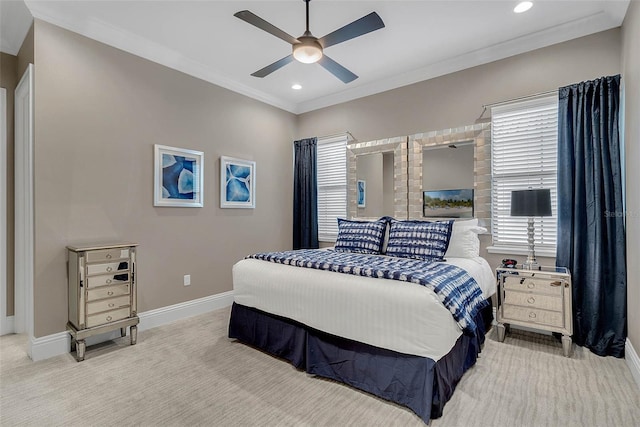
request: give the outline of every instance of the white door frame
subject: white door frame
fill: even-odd
[[[14,332],[13,317],[7,316],[7,265],[7,182],[7,123],[6,119],[7,115],[7,92],[5,88],[0,88],[0,191],[0,336]]]
[[[33,290],[34,268],[34,210],[33,200],[34,196],[33,171],[34,132],[33,128],[34,112],[34,79],[33,64],[29,64],[15,91],[15,243],[15,308],[14,313],[16,333],[25,333],[29,336],[28,353],[31,358],[31,344],[34,338],[34,305]]]

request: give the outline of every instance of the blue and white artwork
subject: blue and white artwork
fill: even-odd
[[[188,150],[155,144],[155,153],[154,206],[192,207],[202,207],[203,163],[203,152]]]
[[[196,159],[173,155],[164,153],[162,156],[162,193],[163,198],[172,199],[183,199],[192,200],[196,198],[197,194],[197,182],[194,181],[194,173],[197,173]]]
[[[222,156],[221,159],[221,208],[255,208],[255,162]]]
[[[362,180],[358,180],[357,183],[357,204],[358,208],[365,208],[366,206],[366,181]]]

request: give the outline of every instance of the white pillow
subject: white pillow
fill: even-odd
[[[479,257],[480,245],[478,234],[487,232],[486,228],[478,226],[478,220],[474,218],[470,220],[459,220],[454,222],[448,248],[444,258],[474,258]]]

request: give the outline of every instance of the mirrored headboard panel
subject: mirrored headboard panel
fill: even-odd
[[[354,142],[347,145],[348,175],[348,214],[350,218],[362,217],[377,218],[387,215],[400,219],[407,219],[407,145],[408,137],[404,136],[365,142]]]
[[[424,219],[424,190],[432,190],[473,189],[473,216],[484,221],[485,226],[490,226],[491,185],[490,140],[491,136],[490,123],[480,123],[475,125],[411,135],[408,142],[408,219]],[[446,171],[434,172],[429,161],[425,162],[430,156],[441,158],[440,164],[448,160],[460,162],[459,167],[448,167]],[[437,173],[438,179],[428,179],[426,167],[432,172]],[[470,154],[463,153],[473,146],[473,160],[471,163]],[[453,156],[441,150],[458,150],[458,154]],[[440,188],[432,188],[428,181]]]

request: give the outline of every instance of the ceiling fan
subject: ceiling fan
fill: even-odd
[[[379,15],[373,12],[320,38],[313,36],[309,30],[309,0],[303,0],[306,4],[306,30],[302,36],[295,38],[249,11],[245,10],[237,12],[234,16],[271,34],[291,44],[293,53],[251,74],[253,76],[262,78],[290,63],[295,59],[303,63],[318,63],[346,84],[359,77],[324,54],[323,49],[382,28],[385,26]]]

